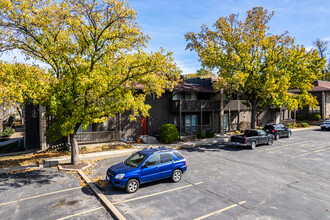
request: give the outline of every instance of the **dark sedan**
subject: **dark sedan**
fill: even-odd
[[[266,133],[275,135],[274,136],[274,139],[277,140],[282,137],[285,137],[290,138],[292,135],[292,131],[284,125],[282,124],[267,124],[263,129]]]

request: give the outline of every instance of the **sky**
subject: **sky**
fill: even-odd
[[[201,0],[129,0],[129,6],[137,11],[137,22],[144,32],[148,34],[151,38],[147,48],[148,51],[159,51],[161,47],[168,51],[173,51],[173,56],[178,67],[182,70],[184,74],[194,73],[201,68],[196,51],[185,50],[187,43],[184,36],[187,32],[200,32],[202,24],[205,24],[210,27],[221,17],[227,16],[231,14],[238,14],[240,20],[244,20],[247,10],[257,6],[262,6],[270,12],[274,11],[275,14],[269,24],[271,34],[281,34],[288,30],[290,36],[295,38],[295,44],[303,45],[308,49],[312,48],[312,42],[318,38],[324,40],[330,40],[330,0],[209,0],[205,1]],[[15,56],[18,61],[22,61],[23,57],[16,53],[6,54],[0,56],[0,60],[11,61]]]

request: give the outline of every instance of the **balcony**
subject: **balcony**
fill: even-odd
[[[220,111],[220,101],[202,100],[175,100],[177,101],[172,101],[172,111],[175,112],[180,112],[180,104],[181,106],[181,112],[197,112],[204,111],[202,112],[213,111]],[[226,111],[230,110],[231,111],[236,111],[240,110],[241,111],[247,111],[250,109],[245,105],[243,104],[244,100],[228,100],[224,101],[224,110]]]
[[[200,100],[177,100],[172,102],[172,111],[175,112],[180,112],[180,108],[181,110],[181,112],[187,112],[214,111],[219,111],[220,109],[220,101]],[[181,109],[180,107],[181,105]]]
[[[224,110],[226,111],[230,110],[231,111],[239,111],[237,110],[243,111],[247,111],[250,109],[245,105],[242,103],[247,101],[241,100],[226,100],[224,103]]]

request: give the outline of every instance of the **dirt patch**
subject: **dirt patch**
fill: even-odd
[[[121,150],[135,148],[131,145],[126,145],[122,144],[124,145],[109,145],[97,147],[92,147],[90,148],[83,146],[80,151],[81,154],[89,153],[100,152],[106,151]]]
[[[50,208],[53,208],[51,209],[65,206],[73,206],[81,201],[82,200],[76,200],[66,201],[63,199],[59,201],[60,202],[54,205],[50,206]]]
[[[62,164],[61,166],[65,169],[81,169],[89,165],[89,163],[85,161],[80,162],[82,163],[76,164]]]
[[[140,211],[140,212],[142,215],[143,216],[147,219],[149,219],[154,216],[155,213],[155,209],[153,208],[145,208],[141,210]]]

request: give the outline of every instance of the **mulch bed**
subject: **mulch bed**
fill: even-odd
[[[76,164],[62,164],[61,166],[65,169],[80,169],[89,165],[87,162],[82,161],[81,163],[74,165]]]

